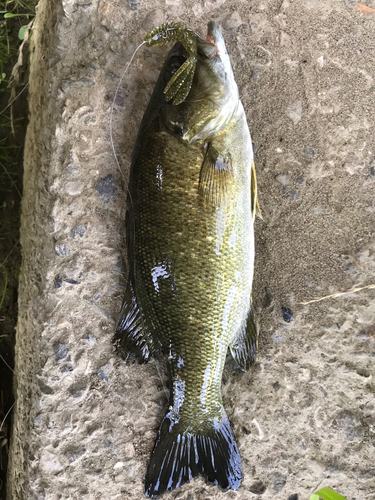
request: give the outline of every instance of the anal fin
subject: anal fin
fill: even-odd
[[[141,310],[138,304],[131,281],[129,279],[127,286],[123,305],[121,310],[118,324],[113,341],[123,357],[127,357],[131,354],[135,356],[139,362],[147,362],[151,353],[154,349],[153,342],[151,334],[145,326]]]
[[[255,313],[254,308],[251,302],[247,317],[240,330],[236,339],[230,347],[231,353],[233,357],[242,370],[247,371],[255,359],[258,343],[258,328],[255,319]]]

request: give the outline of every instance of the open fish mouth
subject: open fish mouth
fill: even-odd
[[[202,54],[202,53],[207,57],[211,57],[220,56],[223,52],[226,53],[226,51],[223,37],[219,28],[215,22],[211,21],[208,24],[206,38],[202,39],[200,36],[197,40],[198,51]]]

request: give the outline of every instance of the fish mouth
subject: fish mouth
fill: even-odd
[[[222,53],[223,47],[225,52],[226,51],[223,37],[219,28],[214,21],[209,21],[207,28],[207,34],[205,39],[201,38],[197,39],[198,48],[199,52],[208,58],[218,56]]]

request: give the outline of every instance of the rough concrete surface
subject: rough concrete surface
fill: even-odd
[[[253,137],[263,219],[256,222],[256,253],[254,295],[261,333],[258,360],[249,373],[240,375],[229,362],[224,372],[223,397],[241,451],[245,477],[238,491],[224,493],[198,479],[164,497],[184,500],[307,499],[317,487],[334,487],[350,500],[375,499],[375,416],[374,401],[375,323],[375,290],[371,289],[303,306],[302,301],[375,283],[375,159],[374,128],[375,0],[364,0],[367,10],[352,0],[129,0],[67,0],[60,2],[40,1],[33,30],[30,83],[30,117],[25,156],[25,185],[22,218],[23,265],[21,274],[16,357],[16,402],[9,482],[9,500],[142,499],[145,470],[167,402],[161,381],[167,378],[162,359],[143,365],[126,365],[115,353],[111,343],[124,292],[126,270],[124,223],[127,178],[136,132],[168,48],[141,49],[121,83],[120,78],[129,59],[146,32],[163,21],[182,21],[204,32],[207,21],[213,19],[222,27]],[[123,173],[116,166],[110,143],[111,104],[118,84],[119,89],[112,112],[113,139]]]

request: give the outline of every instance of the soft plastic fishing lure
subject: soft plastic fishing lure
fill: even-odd
[[[195,71],[197,60],[197,35],[185,25],[180,23],[168,24],[170,23],[164,23],[148,33],[143,39],[147,46],[153,46],[164,45],[174,41],[179,41],[188,53],[188,57],[182,65],[169,81],[164,90],[165,98],[167,102],[171,100],[173,105],[177,105],[184,101],[189,93],[191,88]]]

